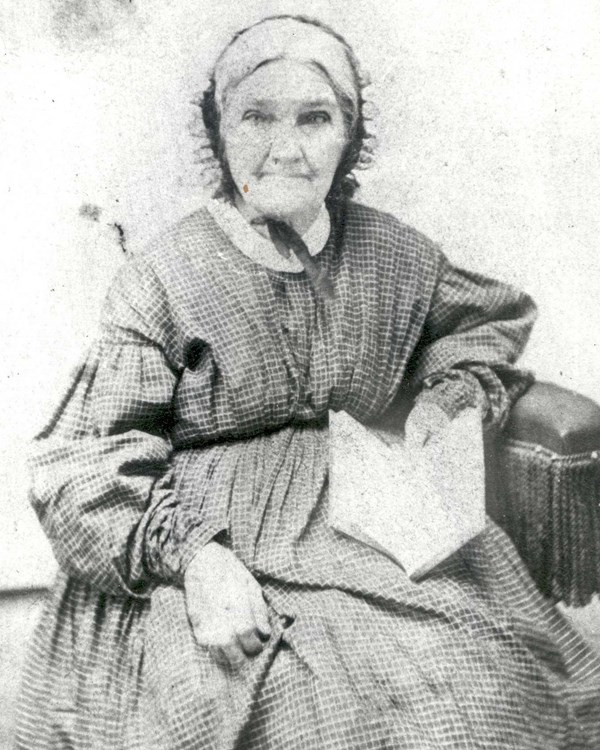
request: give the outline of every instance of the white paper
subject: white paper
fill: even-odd
[[[419,577],[430,570],[483,530],[485,526],[485,480],[482,429],[479,415],[475,409],[468,409],[451,421],[442,434],[414,453],[404,446],[401,437],[365,426],[345,412],[330,412],[330,525],[338,531],[378,549],[398,562],[411,577]]]

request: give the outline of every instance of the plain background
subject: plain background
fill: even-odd
[[[3,338],[0,378],[0,499],[3,523],[0,529],[0,589],[46,584],[53,576],[52,556],[27,503],[24,459],[27,443],[55,401],[71,367],[93,337],[99,307],[109,281],[124,257],[122,244],[133,254],[152,236],[200,204],[206,195],[188,127],[194,110],[189,101],[207,85],[207,70],[233,32],[271,13],[302,12],[330,23],[347,37],[374,81],[367,93],[379,144],[375,165],[361,176],[363,201],[389,211],[442,244],[455,263],[513,282],[531,293],[540,306],[540,319],[523,362],[545,378],[600,400],[600,252],[600,113],[600,6],[596,0],[497,0],[428,0],[246,1],[242,4],[196,0],[28,0],[27,7],[0,0],[2,36],[0,114],[2,252],[0,310]]]

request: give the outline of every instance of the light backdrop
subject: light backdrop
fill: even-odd
[[[0,113],[2,252],[0,259],[3,354],[0,375],[0,497],[4,522],[0,532],[0,586],[24,586],[48,582],[54,569],[51,555],[27,503],[24,458],[27,442],[56,398],[72,364],[90,342],[102,297],[125,252],[136,253],[150,237],[200,204],[204,196],[200,171],[193,154],[198,144],[188,131],[194,94],[206,86],[209,65],[233,32],[271,13],[302,12],[330,23],[347,37],[374,81],[366,93],[376,114],[373,125],[379,144],[375,167],[361,175],[363,201],[389,211],[435,239],[455,262],[525,287],[539,303],[541,316],[524,361],[540,376],[600,400],[600,155],[599,124],[600,7],[595,0],[560,1],[372,0],[204,2],[195,0],[30,0],[25,9],[4,0],[0,18],[3,47]]]

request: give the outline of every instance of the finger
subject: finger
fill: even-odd
[[[205,624],[204,626],[193,628],[193,634],[197,642],[200,646],[211,650],[216,648],[219,649],[224,645],[233,639],[233,634],[231,634],[219,627],[214,626],[212,627]]]
[[[221,647],[210,645],[208,649],[210,655],[215,662],[221,666],[227,668],[229,667],[229,663],[227,658]]]
[[[272,631],[268,615],[268,608],[263,594],[262,589],[256,580],[253,578],[249,584],[248,591],[249,600],[256,626],[260,636],[267,640],[270,638]]]
[[[251,590],[253,589],[246,581],[246,589],[238,604],[238,610],[236,614],[234,629],[236,634],[238,643],[246,656],[254,656],[262,651],[263,645],[259,637],[258,629],[253,612]],[[255,582],[253,578],[251,582]]]
[[[193,634],[197,643],[202,647],[206,648],[210,648],[212,644],[211,638],[204,628],[197,628],[193,627]]]
[[[207,644],[210,655],[219,665],[236,670],[240,668],[245,662],[245,656],[238,643],[234,631],[227,629],[222,629],[218,631],[214,630],[207,635],[208,642]]]
[[[237,634],[237,639],[244,653],[248,656],[255,656],[263,650],[264,644],[262,640],[260,639],[256,629],[252,628],[253,629],[247,629]]]
[[[199,615],[196,609],[187,613],[192,629],[193,634],[198,644],[204,647],[208,647],[217,643],[227,640],[229,630],[227,622],[220,619],[214,616],[209,616],[205,611],[204,616]]]
[[[226,644],[221,645],[220,650],[226,660],[229,667],[234,671],[238,670],[246,663],[246,657],[237,639],[230,641]]]

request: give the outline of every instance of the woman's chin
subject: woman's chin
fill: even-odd
[[[262,185],[253,190],[251,184],[247,193],[243,194],[244,201],[258,214],[282,220],[292,220],[298,217],[317,213],[323,200],[316,197],[314,187],[307,185],[301,189],[289,190],[280,185],[272,184],[268,186]]]

